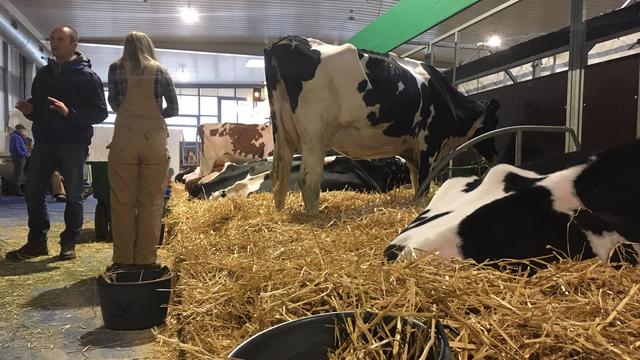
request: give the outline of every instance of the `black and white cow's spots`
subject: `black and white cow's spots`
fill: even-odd
[[[494,129],[497,124],[497,102],[477,103],[460,94],[435,68],[410,59],[402,59],[393,54],[381,54],[357,49],[349,44],[338,46],[325,44],[317,40],[288,36],[265,47],[265,71],[270,102],[275,146],[273,172],[275,205],[282,210],[287,191],[292,153],[299,151],[303,154],[299,182],[307,212],[317,213],[324,152],[331,149],[356,159],[372,159],[400,156],[406,160],[410,168],[412,185],[417,194],[420,183],[425,182],[435,162],[441,154],[446,154],[470,138]],[[476,145],[476,149],[487,159],[493,160],[496,152],[492,139]]]
[[[418,132],[425,129],[431,113],[429,109],[431,104],[429,92],[426,85],[426,79],[417,77],[401,65],[399,61],[386,54],[381,54],[358,49],[359,59],[365,71],[366,78],[358,86],[359,91],[363,83],[367,84],[364,91],[360,91],[364,102],[371,109],[366,117],[372,127],[382,124],[386,125],[383,132],[386,136],[395,137],[407,136],[416,137]],[[420,108],[425,110],[419,113]],[[418,112],[420,116],[416,119]]]
[[[445,257],[470,258],[478,262],[503,259],[523,259],[552,257],[556,254],[573,258],[585,258],[598,257],[604,261],[637,263],[637,255],[640,251],[640,211],[638,205],[640,201],[640,140],[619,148],[608,150],[594,156],[582,153],[567,154],[556,159],[528,164],[523,169],[504,164],[493,167],[483,178],[453,178],[444,183],[425,210],[394,239],[384,253],[388,260],[418,256],[421,251],[436,251]]]
[[[277,42],[278,46],[273,46],[270,43],[265,49],[265,53],[272,54],[269,57],[265,56],[265,68],[268,90],[271,93],[269,86],[275,84],[275,79],[281,78],[289,96],[289,101],[292,111],[295,112],[298,106],[299,101],[299,97],[302,91],[304,81],[311,80],[315,75],[316,70],[320,62],[321,52],[313,49],[310,43],[307,39],[301,38],[284,38]],[[277,69],[287,69],[287,71],[277,72]]]
[[[185,178],[194,173],[198,173],[199,175],[199,171],[197,166],[189,166],[174,176],[174,181],[185,184],[184,183],[188,180]]]
[[[344,156],[326,156],[324,160],[324,171],[321,183],[321,191],[347,190],[367,192],[387,192],[398,186],[409,183],[409,171],[405,162],[399,158],[380,159],[371,161],[363,160],[353,160]],[[244,164],[226,163],[222,171],[213,178],[187,189],[191,197],[198,198],[221,198],[229,196],[237,196],[244,197],[252,193],[272,192],[272,183],[270,175],[272,160],[268,159]],[[293,159],[291,172],[296,173],[300,171],[301,157],[297,154]],[[297,182],[292,179],[288,182],[290,190],[299,190]]]

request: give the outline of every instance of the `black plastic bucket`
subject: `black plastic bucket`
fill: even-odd
[[[150,328],[164,322],[170,297],[170,292],[172,284],[173,274],[167,266],[157,269],[127,269],[117,270],[97,277],[97,288],[104,325],[107,329],[116,330],[137,330]],[[105,276],[112,280],[107,282]]]
[[[283,323],[263,331],[244,341],[229,354],[229,358],[249,360],[327,360],[329,351],[335,351],[338,346],[336,342],[336,325],[345,335],[340,338],[347,339],[345,325],[349,319],[355,320],[355,312],[335,312],[325,314],[315,315]],[[427,357],[430,360],[451,360],[452,356],[447,337],[441,322],[436,322],[435,341]],[[429,329],[423,324],[416,320],[409,320],[412,328],[422,328],[422,334],[429,334]],[[388,315],[381,320],[386,324],[394,324],[398,317]],[[364,313],[362,317],[364,322],[368,323],[374,318],[374,314]]]

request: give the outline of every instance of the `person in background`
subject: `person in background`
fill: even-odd
[[[109,66],[109,103],[117,114],[113,137],[108,158],[108,176],[111,188],[110,201],[113,244],[113,263],[107,270],[129,267],[151,268],[157,266],[157,247],[159,243],[164,202],[165,181],[170,159],[167,144],[168,130],[164,119],[178,114],[178,103],[173,83],[166,69],[157,62],[153,43],[146,34],[139,32],[132,32],[126,35],[122,57]],[[161,107],[163,97],[167,104],[166,108]]]
[[[21,188],[24,178],[24,170],[27,158],[29,154],[26,142],[26,128],[23,124],[18,124],[14,127],[15,131],[9,137],[11,160],[12,158],[13,170],[11,180],[12,193],[16,195],[22,196],[24,195]]]
[[[59,171],[54,171],[51,177],[51,181],[52,195],[57,202],[66,202],[66,194],[63,181],[65,180],[61,175]]]
[[[198,163],[196,155],[194,151],[193,150],[189,150],[187,156],[187,158],[186,163],[190,165],[194,165]]]
[[[54,56],[45,66],[38,71],[32,83],[31,98],[26,101],[20,100],[16,106],[33,124],[34,147],[30,157],[30,165],[25,192],[27,203],[29,231],[26,244],[18,249],[7,253],[5,258],[13,260],[22,260],[48,254],[47,235],[50,228],[50,224],[45,195],[50,183],[51,174],[58,169],[65,180],[65,187],[67,198],[64,215],[65,229],[60,235],[60,260],[68,260],[76,257],[75,248],[76,237],[82,228],[83,220],[83,168],[93,133],[92,125],[100,123],[108,117],[102,81],[91,69],[90,61],[77,51],[78,35],[74,29],[68,26],[57,26],[51,31],[50,38],[51,50]]]

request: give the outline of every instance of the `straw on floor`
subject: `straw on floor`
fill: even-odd
[[[189,201],[184,193],[176,193],[170,203],[171,213],[166,221],[169,231],[166,250],[175,261],[174,268],[179,278],[165,329],[158,335],[162,346],[183,358],[223,358],[237,345],[250,336],[279,323],[309,315],[335,311],[362,310],[439,320],[451,326],[449,336],[455,359],[637,359],[640,343],[640,270],[629,266],[614,269],[595,260],[578,262],[563,260],[531,276],[521,273],[496,271],[493,267],[460,260],[448,261],[430,253],[415,261],[385,263],[382,255],[384,248],[427,203],[413,203],[410,189],[405,188],[386,194],[363,194],[351,192],[322,193],[321,214],[315,218],[304,215],[300,194],[290,193],[285,211],[276,213],[270,194],[259,194],[239,199],[230,198],[213,201]],[[346,358],[368,359],[370,346],[358,346]]]

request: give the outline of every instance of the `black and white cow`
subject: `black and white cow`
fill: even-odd
[[[387,192],[396,187],[410,182],[408,166],[401,158],[391,158],[368,161],[364,160],[353,160],[344,156],[326,156],[324,160],[324,170],[320,186],[323,191],[349,190],[367,192]],[[272,183],[270,175],[272,160],[268,159],[241,164],[226,163],[222,171],[209,180],[190,187],[187,190],[192,198],[219,198],[229,196],[246,196],[251,193],[266,192],[272,192]],[[299,154],[293,157],[291,172],[295,174],[300,171],[301,158]],[[288,185],[290,190],[298,190],[298,184],[294,181],[289,181]]]
[[[182,171],[175,175],[174,180],[176,182],[181,183],[185,183],[196,175],[199,175],[199,167],[195,166],[188,166]]]
[[[275,146],[273,173],[275,206],[280,210],[284,206],[292,154],[299,149],[303,155],[299,181],[307,213],[317,213],[324,152],[330,148],[353,158],[366,159],[400,156],[406,160],[410,169],[413,188],[417,192],[420,184],[426,180],[433,164],[441,154],[446,154],[473,136],[495,129],[498,120],[495,114],[499,106],[494,99],[486,105],[470,100],[456,90],[435,68],[411,59],[403,59],[391,53],[381,54],[357,49],[349,43],[341,46],[328,45],[314,39],[288,36],[270,44],[265,48],[265,71],[270,104]],[[497,153],[492,139],[475,146],[481,155],[491,161]]]
[[[519,168],[504,164],[495,166],[482,178],[454,178],[445,182],[435,195],[426,209],[395,238],[384,252],[388,260],[417,256],[423,251],[437,251],[442,257],[469,258],[478,262],[503,259],[525,259],[557,255],[583,259],[597,257],[605,261],[617,262],[623,260],[636,264],[640,248],[640,140],[630,144],[594,155],[579,153],[566,154],[558,158],[529,164]]]

